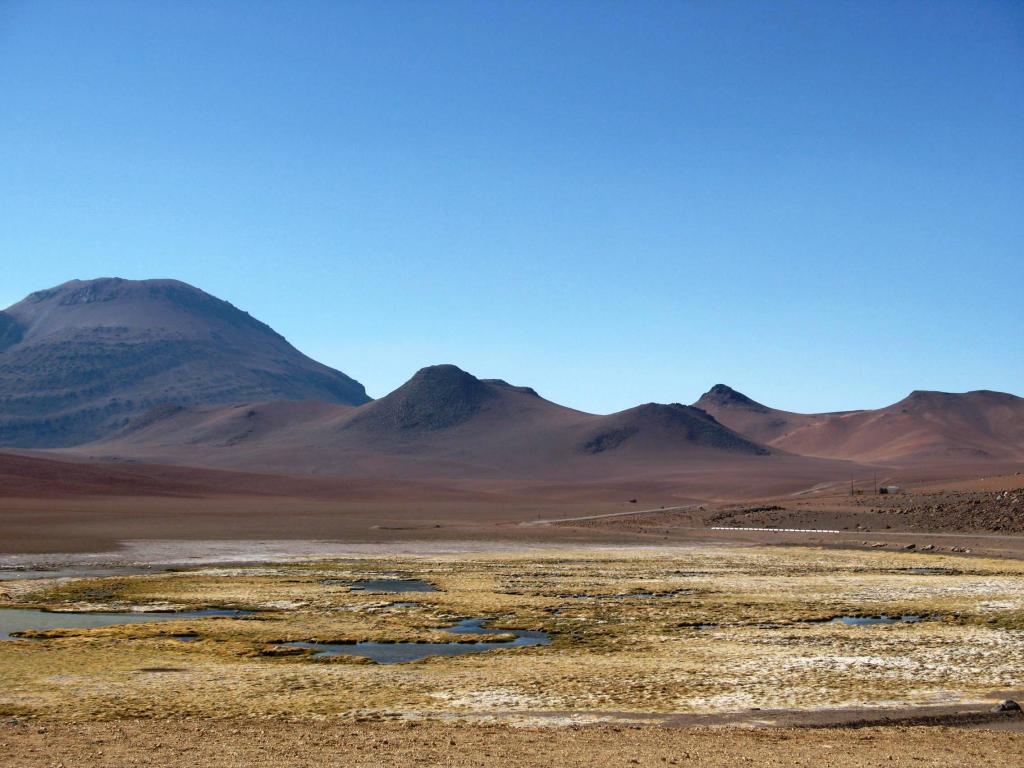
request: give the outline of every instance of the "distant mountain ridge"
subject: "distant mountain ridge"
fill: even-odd
[[[880,409],[817,414],[800,414],[769,408],[724,385],[717,385],[694,404],[741,435],[775,448],[800,455],[870,462],[908,463],[925,461],[976,460],[1024,461],[1024,399],[1011,394],[982,390],[959,393],[915,391],[902,400]]]
[[[55,447],[75,445],[113,433],[140,414],[161,403],[191,404],[236,402],[249,399],[318,399],[356,405],[369,401],[362,384],[301,354],[272,328],[226,302],[180,281],[103,278],[84,281],[76,280],[32,294],[0,313],[0,444],[18,447]]]
[[[32,294],[0,314],[0,445],[24,448],[68,448],[80,456],[258,471],[403,477],[468,476],[552,482],[598,482],[611,477],[670,477],[684,470],[727,478],[737,465],[765,467],[804,458],[817,459],[814,472],[833,472],[832,461],[902,465],[947,461],[1024,461],[1024,398],[983,390],[959,394],[917,391],[887,408],[820,414],[801,414],[771,408],[724,384],[716,384],[693,405],[648,403],[607,415],[586,413],[548,401],[531,388],[474,376],[452,364],[424,367],[392,393],[372,402],[360,383],[303,355],[271,327],[228,303],[180,281],[104,279],[71,282]]]
[[[731,431],[705,412],[682,404],[647,404],[608,415],[588,414],[550,402],[528,387],[513,386],[502,380],[478,378],[448,363],[424,368],[391,394],[358,407],[318,403],[253,403],[246,405],[161,409],[140,418],[121,434],[80,448],[79,453],[104,457],[132,457],[160,463],[181,463],[200,458],[203,466],[231,469],[256,467],[296,473],[325,474],[393,474],[404,477],[465,476],[479,477],[592,479],[617,473],[673,471],[694,461],[728,461],[730,457],[763,457],[773,452]]]

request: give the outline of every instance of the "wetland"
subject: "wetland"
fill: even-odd
[[[0,642],[0,715],[96,719],[142,717],[236,717],[371,720],[445,718],[534,722],[558,712],[599,719],[840,708],[909,707],[993,700],[1001,692],[1024,689],[1024,565],[1020,561],[901,552],[826,550],[807,547],[592,547],[343,558],[81,578],[5,580],[0,585],[0,617],[31,618],[14,628],[33,642]],[[431,588],[398,592],[366,588],[399,573],[401,584],[422,583]],[[139,670],[174,670],[173,674],[141,674]]]

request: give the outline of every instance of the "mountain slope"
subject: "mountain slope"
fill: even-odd
[[[799,414],[768,408],[723,385],[717,385],[694,404],[741,434],[782,450],[803,455],[864,461],[910,464],[925,462],[974,460],[1024,461],[1024,399],[1010,394],[982,390],[963,393],[916,391],[903,400],[881,409],[819,414]]]
[[[825,416],[821,414],[800,414],[770,408],[723,384],[716,384],[695,403],[694,407],[703,410],[738,433],[752,440],[769,445],[778,445],[778,441],[787,434],[815,422]]]
[[[401,387],[380,399],[355,408],[323,403],[255,403],[243,406],[170,409],[149,414],[116,437],[80,448],[80,453],[100,457],[130,457],[169,463],[200,462],[206,466],[312,473],[407,477],[477,477],[588,481],[617,474],[669,471],[694,460],[727,461],[732,457],[762,457],[770,451],[733,432],[702,411],[687,406],[650,404],[605,416],[580,412],[545,400],[530,388],[513,386],[501,380],[477,378],[450,364],[423,368]]]
[[[726,428],[704,411],[677,403],[669,404],[650,403],[600,418],[598,427],[590,438],[583,443],[582,449],[590,453],[600,453],[624,446],[633,448],[643,444],[650,452],[669,451],[674,445],[688,444],[740,454],[765,455],[771,451]]]
[[[349,427],[374,432],[419,433],[455,427],[470,420],[491,401],[498,399],[500,394],[493,385],[480,380],[453,365],[440,365],[422,369],[411,379],[394,392],[368,405],[355,415]]]
[[[301,354],[271,328],[229,304],[187,284],[171,280],[132,281],[108,278],[71,282],[33,294],[0,314],[0,445],[23,447],[71,446],[119,431],[134,417],[161,403],[193,404],[237,402],[250,399],[321,400],[358,405],[368,400],[362,384]]]

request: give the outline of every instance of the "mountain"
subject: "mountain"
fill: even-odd
[[[0,313],[0,445],[23,447],[71,446],[106,436],[122,429],[134,418],[165,402],[184,405],[237,402],[255,399],[320,400],[357,406],[368,401],[364,387],[344,374],[306,357],[268,326],[222,300],[180,281],[104,279],[83,281],[75,280],[31,295]]]
[[[453,365],[440,365],[421,369],[410,380],[392,393],[370,404],[354,415],[349,427],[371,432],[406,434],[425,432],[452,428],[471,420],[489,405],[496,405],[504,393],[495,382],[482,381]]]
[[[701,410],[679,404],[648,404],[609,415],[588,414],[547,401],[529,387],[514,386],[497,379],[480,379],[450,364],[423,368],[393,393],[358,407],[313,402],[295,403],[265,402],[240,405],[159,409],[142,417],[117,436],[79,448],[78,453],[100,458],[125,457],[172,464],[199,462],[201,466],[300,473],[433,478],[490,478],[585,481],[634,473],[670,473],[695,461],[728,461],[734,457],[765,457],[772,451],[735,433]]]
[[[807,456],[905,464],[944,461],[1024,461],[1024,399],[1013,395],[985,390],[957,393],[916,391],[897,403],[880,409],[817,414],[800,414],[768,408],[724,385],[716,385],[693,404],[740,434],[778,449]]]
[[[747,410],[762,413],[766,412],[770,409],[724,384],[716,384],[709,391],[705,393],[695,405],[704,408],[731,408]]]
[[[771,453],[768,449],[749,440],[726,428],[706,412],[677,403],[669,404],[649,403],[598,419],[599,426],[592,430],[592,436],[582,444],[583,450],[594,454],[617,449],[625,445],[627,449],[643,446],[652,453],[668,451],[681,444],[741,454],[764,455]]]
[[[823,417],[821,414],[800,414],[770,408],[723,384],[716,384],[692,406],[706,412],[738,433],[752,440],[768,445],[777,445],[780,438]]]

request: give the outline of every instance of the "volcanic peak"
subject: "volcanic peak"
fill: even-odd
[[[696,404],[698,407],[707,406],[730,408],[740,408],[762,412],[767,412],[769,408],[724,384],[716,384],[707,392],[703,394]]]
[[[469,420],[490,400],[497,397],[491,386],[452,364],[443,364],[421,368],[410,380],[393,392],[367,405],[351,420],[350,427],[367,427],[374,425],[388,429],[416,432],[444,429],[459,425]]]

